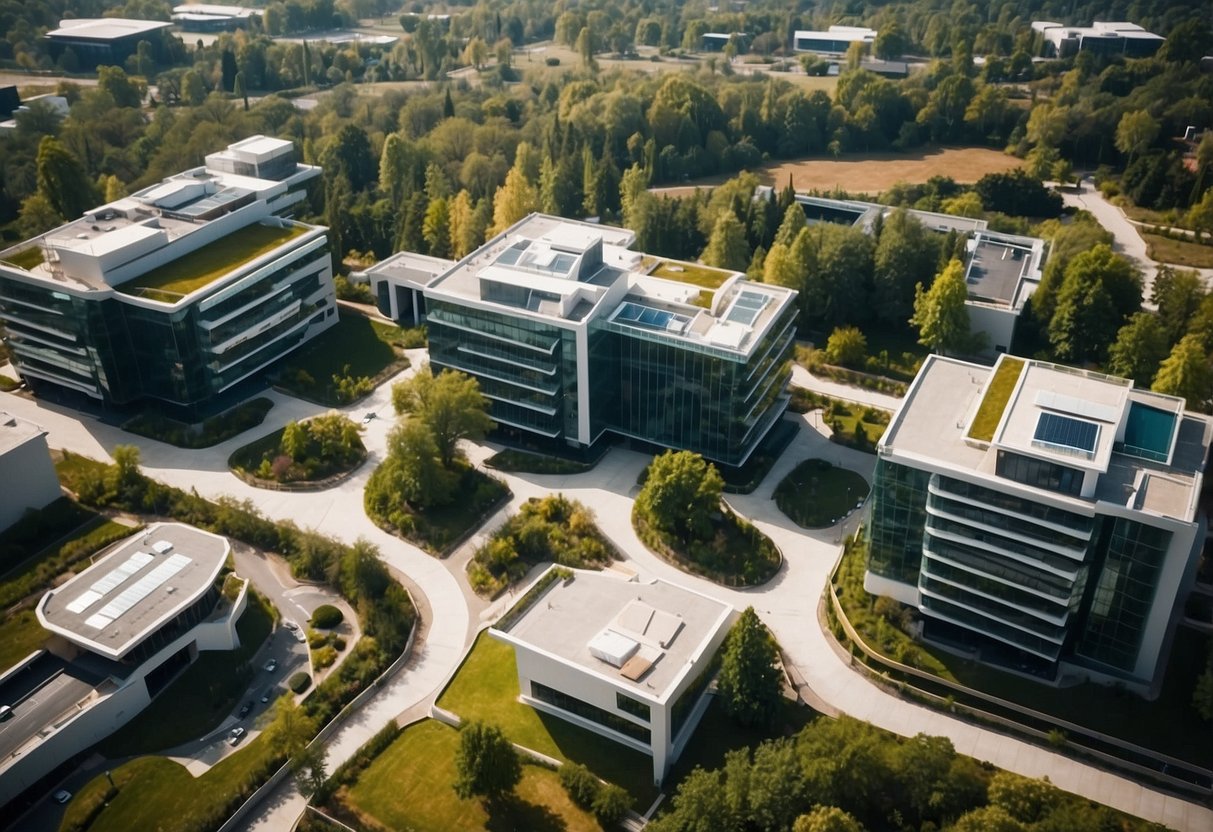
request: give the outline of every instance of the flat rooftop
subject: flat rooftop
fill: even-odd
[[[1171,397],[1133,388],[1127,380],[1027,359],[991,441],[974,440],[967,435],[995,372],[991,368],[933,354],[927,359],[880,442],[879,453],[886,458],[941,467],[1002,482],[995,474],[999,448],[1064,465],[1097,472],[1097,486],[1091,498],[1071,497],[1048,491],[1051,498],[1088,506],[1101,500],[1188,522],[1194,518],[1208,450],[1213,439],[1213,419],[1182,411],[1182,403]],[[1144,431],[1163,434],[1137,441],[1159,452],[1149,459],[1124,448],[1136,422],[1152,417],[1153,425]]]
[[[132,536],[124,544],[58,588],[45,594],[36,610],[42,626],[84,648],[109,659],[121,659],[164,624],[202,596],[217,578],[231,549],[225,538],[178,523],[161,523]]]
[[[507,632],[513,640],[657,699],[665,698],[691,662],[698,660],[706,642],[730,621],[732,606],[657,579],[650,583],[638,583],[608,574],[576,571],[574,579],[568,583],[556,582]],[[651,667],[641,675],[631,673],[626,664],[621,668],[591,653],[591,643],[605,647],[629,641],[639,645],[638,655],[652,661]],[[608,630],[621,638],[601,638]],[[639,677],[630,679],[624,673]]]
[[[57,39],[117,40],[128,37],[136,36],[171,27],[172,22],[119,18],[103,18],[99,19],[77,18],[60,20],[60,28],[46,32],[46,37]]]
[[[455,261],[401,250],[362,272],[369,277],[382,275],[410,285],[417,289],[422,289],[437,277],[455,265]]]
[[[975,242],[966,271],[966,281],[971,299],[995,303],[1006,306],[1014,306],[1021,293],[1021,283],[1033,275],[1034,268],[1034,253],[1031,245],[981,235]]]
[[[0,411],[0,457],[17,447],[46,432],[33,423],[19,418],[4,411]]]
[[[258,224],[251,224],[166,264],[114,287],[119,293],[169,302],[174,302],[226,275],[255,259],[271,252],[309,231],[310,227],[294,224],[283,227]]]

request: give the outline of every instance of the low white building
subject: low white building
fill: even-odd
[[[844,55],[853,43],[857,43],[872,46],[878,34],[877,30],[863,27],[832,25],[826,30],[796,30],[793,35],[794,51],[833,55]]]
[[[44,429],[0,410],[0,473],[0,526],[0,531],[7,529],[28,511],[43,508],[61,496],[58,479],[50,457]]]
[[[231,550],[226,538],[180,524],[163,522],[138,533],[61,586],[46,593],[35,608],[38,621],[50,634],[45,650],[35,653],[0,677],[0,694],[14,711],[0,736],[0,806],[73,756],[113,733],[139,714],[203,650],[233,650],[240,645],[236,624],[247,604],[247,582],[238,585],[230,596],[224,595],[224,567]]]
[[[1147,31],[1137,24],[1120,21],[1094,21],[1091,26],[1067,26],[1053,21],[1032,21],[1031,27],[1040,37],[1042,56],[1048,58],[1066,58],[1083,51],[1104,55],[1123,55],[1127,57],[1147,57],[1156,53],[1165,41],[1164,37]]]
[[[652,757],[654,782],[659,785],[685,747],[708,704],[707,688],[714,671],[713,657],[726,636],[734,614],[732,607],[696,592],[660,581],[641,583],[609,574],[575,571],[569,579],[556,580],[517,617],[502,629],[493,628],[490,635],[515,647],[521,701],[545,713],[551,714]]]

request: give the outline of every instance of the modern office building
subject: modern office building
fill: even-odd
[[[627,248],[635,238],[631,231],[532,213],[456,264],[400,255],[367,272],[381,309],[398,317],[416,315],[422,294],[434,370],[455,369],[477,378],[498,424],[576,448],[588,448],[609,433],[671,448],[691,450],[726,466],[743,464],[785,410],[796,313],[795,292],[778,286],[752,283],[737,273],[648,257]]]
[[[146,41],[151,45],[153,57],[159,61],[164,59],[166,52],[162,42],[173,24],[163,21],[104,17],[106,18],[72,18],[60,20],[60,27],[45,33],[52,59],[58,61],[66,49],[71,49],[82,67],[91,68],[100,65],[124,66],[126,59],[137,53],[139,42]]]
[[[237,29],[247,29],[261,20],[261,10],[222,4],[191,4],[173,6],[172,13],[172,22],[185,32],[196,32],[233,31]]]
[[[292,141],[255,136],[206,157],[206,164],[88,212],[85,216],[0,253],[0,314],[15,369],[37,390],[48,384],[72,390],[108,405],[121,406],[152,398],[187,416],[204,410],[212,398],[269,365],[336,322],[335,294],[325,228],[287,219],[305,197],[308,183],[320,175],[319,168],[298,164]]]
[[[659,785],[690,739],[708,703],[707,689],[713,674],[713,658],[726,636],[735,611],[729,605],[683,588],[657,580],[642,584],[604,573],[573,571],[571,578],[555,581],[510,623],[489,633],[514,648],[522,702],[652,757],[654,783]]]
[[[826,30],[796,30],[793,35],[793,47],[795,51],[834,55],[844,55],[853,43],[858,43],[870,46],[874,44],[878,31],[870,28],[838,25],[832,25]]]
[[[1121,55],[1132,58],[1148,57],[1156,53],[1165,41],[1164,37],[1149,32],[1136,24],[1125,22],[1104,22],[1096,21],[1089,27],[1068,26],[1050,21],[1033,21],[1030,26],[1040,39],[1041,55],[1047,58],[1066,58],[1083,51],[1099,55]]]
[[[240,645],[236,624],[247,604],[248,582],[233,578],[226,594],[224,566],[231,549],[225,538],[180,524],[164,522],[137,533],[64,584],[46,593],[35,608],[38,621],[48,633],[47,646],[0,676],[0,692],[13,714],[0,738],[0,804],[7,801],[65,761],[117,730],[143,710],[201,651],[232,650]]]
[[[966,239],[965,275],[968,288],[967,308],[972,333],[986,335],[986,349],[990,354],[1008,352],[1012,349],[1016,324],[1028,300],[1041,283],[1047,247],[1042,239],[989,231],[985,220],[907,208],[907,213],[929,230],[939,234],[958,234]],[[799,194],[794,197],[803,210],[808,224],[831,223],[858,228],[869,234],[874,233],[878,220],[886,220],[898,208],[859,200],[844,200]],[[772,188],[764,186],[756,190],[756,199],[774,199]]]
[[[32,423],[0,410],[0,473],[0,515],[0,533],[8,528],[28,511],[43,508],[61,496],[58,478],[51,460],[46,440],[46,432]]]
[[[865,586],[869,592],[894,598],[921,611],[926,637],[969,647],[985,660],[1062,683],[1084,679],[1119,684],[1147,696],[1156,696],[1177,621],[1194,576],[1207,527],[1198,502],[1213,429],[1211,419],[1184,411],[1184,400],[1135,388],[1131,381],[1004,354],[992,368],[937,356],[928,358],[879,444],[867,534],[869,552]]]

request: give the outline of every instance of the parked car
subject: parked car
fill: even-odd
[[[282,621],[283,626],[292,631],[299,631],[299,624],[292,619],[287,618],[283,618]]]
[[[278,664],[276,659],[271,658],[264,667],[267,672],[273,673],[277,668]]]
[[[254,704],[251,700],[243,703],[238,712],[238,718],[243,719],[250,713]]]
[[[235,727],[230,732],[228,742],[230,746],[237,746],[246,733],[246,729],[242,727]]]
[[[268,703],[273,695],[273,687],[266,688],[259,700],[263,703]]]
[[[4,721],[12,717],[13,713],[11,706],[7,705],[0,705],[0,722]]]
[[[67,804],[72,798],[72,793],[64,789],[60,789],[53,794],[53,798],[57,804]]]

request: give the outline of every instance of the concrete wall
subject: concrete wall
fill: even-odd
[[[45,434],[39,433],[13,448],[0,458],[0,471],[6,472],[0,478],[0,532],[19,520],[28,509],[40,509],[57,499],[61,494],[58,479],[49,455]]]
[[[985,333],[988,339],[987,352],[1010,352],[1017,315],[1011,308],[967,301],[966,306],[968,310],[971,333]]]

